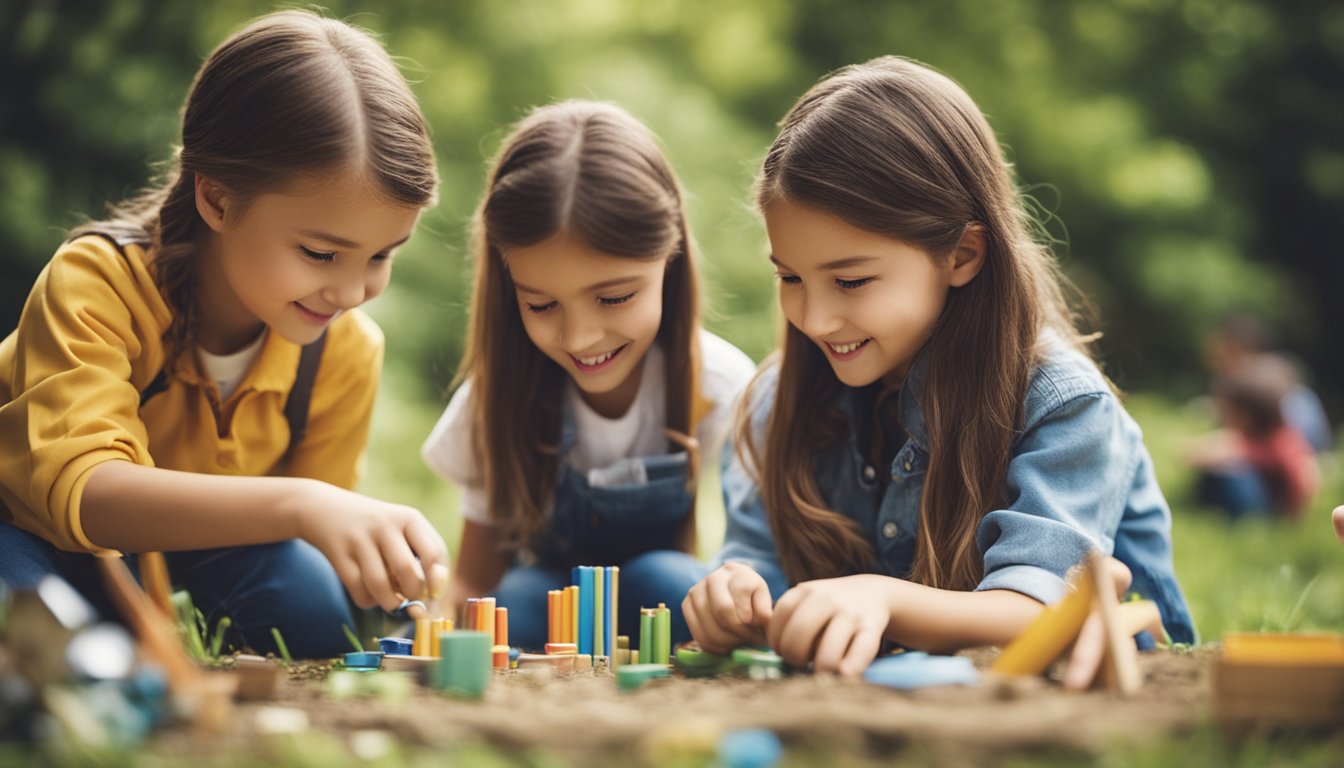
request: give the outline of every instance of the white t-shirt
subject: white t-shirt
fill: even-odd
[[[566,376],[565,407],[573,416],[578,439],[566,458],[570,466],[583,473],[608,467],[625,458],[666,454],[667,438],[663,431],[666,422],[665,361],[660,345],[654,343],[646,354],[639,389],[628,411],[613,420],[594,412],[583,400],[577,386]],[[459,507],[464,518],[480,524],[490,524],[486,495],[471,450],[469,396],[472,382],[468,379],[455,393],[421,449],[422,458],[434,473],[460,486]],[[711,410],[700,422],[695,433],[701,447],[702,470],[715,466],[732,421],[735,403],[756,370],[750,358],[728,342],[703,329],[699,333],[701,364],[700,394],[714,404]]]
[[[216,383],[220,393],[221,401],[226,401],[241,383],[260,351],[267,335],[267,331],[263,330],[254,341],[238,351],[227,355],[216,355],[198,347],[201,363],[207,376]]]

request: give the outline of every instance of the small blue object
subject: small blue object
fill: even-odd
[[[778,737],[770,730],[755,728],[745,728],[728,731],[719,741],[718,750],[719,761],[726,768],[768,768],[776,763],[783,754],[783,747]]]
[[[380,668],[384,653],[380,651],[376,652],[350,652],[345,654],[345,664],[347,668],[358,669],[375,669]]]
[[[512,666],[517,662],[521,655],[521,649],[517,647],[511,647],[509,650],[509,658]]]
[[[876,659],[864,673],[864,679],[868,682],[902,690],[912,690],[920,688],[947,685],[975,685],[979,680],[979,674],[969,658],[952,656],[931,656],[921,651],[909,651]]]
[[[382,652],[389,655],[412,655],[413,643],[411,639],[396,637],[385,637],[379,639],[379,645]]]

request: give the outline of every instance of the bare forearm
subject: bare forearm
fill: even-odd
[[[146,467],[123,461],[108,461],[91,470],[80,501],[81,519],[87,537],[100,546],[131,552],[154,550],[175,551],[266,543],[299,537],[298,504],[316,481],[296,478],[217,476]]]
[[[939,653],[948,653],[971,647],[1006,644],[1015,637],[1041,613],[1043,605],[1030,597],[1007,590],[990,590],[979,592],[963,592],[937,589],[901,581],[898,589],[891,590],[891,617],[885,637],[904,646]]]
[[[451,590],[451,596],[455,605],[471,597],[480,597],[488,594],[496,588],[506,571],[511,560],[510,556],[498,550],[498,539],[492,527],[465,520],[457,558],[455,562]]]

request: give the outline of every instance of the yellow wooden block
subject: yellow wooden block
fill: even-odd
[[[1061,600],[1046,607],[1039,617],[1034,621],[1012,642],[1007,646],[991,666],[993,672],[1011,675],[1038,675],[1043,673],[1075,639],[1092,608],[1096,588],[1094,576],[1090,568],[1079,569],[1073,584],[1073,591]]]
[[[1248,634],[1229,634],[1223,638],[1222,659],[1235,663],[1252,663],[1295,666],[1307,664],[1344,665],[1344,636],[1326,633],[1276,634]]]

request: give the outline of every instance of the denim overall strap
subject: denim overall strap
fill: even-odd
[[[533,542],[532,550],[539,563],[559,567],[587,564],[619,565],[640,554],[657,549],[676,549],[695,497],[687,489],[688,459],[686,452],[622,460],[607,468],[584,474],[565,464],[562,469],[548,526]]]

